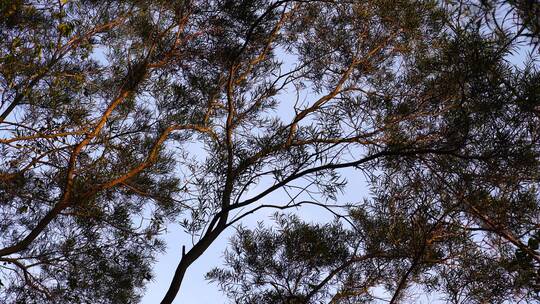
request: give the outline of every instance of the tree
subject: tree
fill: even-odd
[[[280,234],[261,226],[254,231],[241,228],[226,261],[233,269],[215,269],[208,277],[219,282],[231,299],[241,302],[300,303],[334,299],[344,303],[373,300],[372,288],[385,286],[392,303],[405,298],[408,286],[420,286],[447,295],[452,302],[535,299],[535,272],[540,259],[537,249],[540,114],[538,65],[532,53],[522,64],[511,63],[508,56],[539,37],[528,7],[513,1],[330,1],[326,0],[166,1],[2,1],[0,40],[1,131],[0,214],[0,298],[7,303],[137,303],[146,282],[152,278],[151,265],[156,253],[165,248],[159,237],[169,222],[179,222],[195,242],[179,254],[179,263],[163,303],[170,303],[177,297],[187,269],[224,231],[260,209],[276,208],[282,210],[311,204],[335,212],[337,195],[347,183],[343,170],[361,170],[373,188],[373,198],[346,206],[347,213],[329,224],[307,224],[296,218],[277,216]],[[499,11],[507,10],[516,18],[497,20]],[[299,283],[286,293],[280,286],[290,284],[291,280]],[[260,275],[279,275],[277,281],[268,282]],[[274,201],[276,192],[290,199]],[[274,256],[260,257],[265,251],[275,252]]]

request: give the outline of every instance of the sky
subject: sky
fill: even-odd
[[[218,286],[209,282],[204,279],[205,274],[214,267],[221,266],[223,262],[223,252],[227,248],[229,238],[234,234],[234,229],[228,229],[218,238],[200,258],[191,265],[186,274],[179,293],[174,303],[208,304],[213,303],[227,303],[227,299],[219,290]],[[183,244],[188,249],[191,242],[190,236],[178,225],[170,224],[163,238],[167,245],[167,251],[156,257],[157,261],[154,266],[154,280],[146,286],[146,291],[141,303],[146,304],[159,303],[165,294],[180,258]],[[336,203],[341,204],[360,201],[370,195],[367,184],[361,172],[348,169],[341,172],[349,183],[344,192],[338,198]],[[303,220],[324,222],[333,219],[332,215],[323,209],[315,207],[303,207],[293,211],[301,216]],[[253,227],[259,220],[268,225],[273,224],[269,217],[276,210],[266,210],[255,214],[243,220],[242,224],[248,227]],[[289,198],[282,193],[278,193],[268,198],[274,202],[285,201]],[[521,53],[510,59],[514,64],[523,61],[524,53]],[[285,117],[291,114],[285,110],[277,113],[280,117]],[[294,100],[291,96],[282,96],[282,98]],[[310,98],[315,99],[316,95],[309,95]],[[283,58],[290,62],[292,58]],[[256,187],[252,193],[256,193]]]

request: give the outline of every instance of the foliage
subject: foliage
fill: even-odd
[[[537,247],[540,146],[540,99],[538,61],[538,5],[536,1],[328,0],[247,0],[99,1],[1,0],[0,13],[0,301],[10,303],[137,303],[152,275],[154,256],[166,248],[159,236],[177,222],[194,241],[183,251],[163,303],[172,303],[179,291],[187,270],[224,231],[262,209],[287,209],[313,205],[340,215],[332,223],[305,223],[301,218],[276,215],[277,229],[262,225],[254,229],[239,228],[225,261],[229,268],[214,270],[208,277],[219,284],[232,301],[279,303],[332,301],[343,303],[371,302],[381,295],[393,303],[406,300],[408,293],[422,288],[424,294],[443,294],[449,302],[535,301],[540,254]],[[365,175],[372,193],[358,193],[357,203],[340,203],[340,194],[358,182],[346,178],[357,169]]]

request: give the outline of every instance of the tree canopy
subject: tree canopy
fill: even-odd
[[[0,303],[138,303],[153,275],[152,266],[157,256],[167,248],[177,251],[178,263],[162,304],[182,299],[180,288],[188,269],[225,230],[237,228],[223,263],[207,274],[233,303],[330,303],[415,302],[415,294],[432,296],[453,303],[540,302],[540,75],[539,70],[540,2],[508,0],[175,0],[163,1],[119,0],[0,0]],[[334,221],[316,223],[287,212],[308,205],[333,213]],[[193,244],[165,244],[161,238],[170,223],[179,224]],[[242,226],[243,220],[266,209],[278,211],[273,219],[253,228]],[[349,193],[366,182],[370,193]],[[366,181],[351,179],[349,172],[359,172]],[[341,192],[357,197],[354,201],[342,201]]]

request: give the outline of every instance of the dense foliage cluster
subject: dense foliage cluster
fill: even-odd
[[[344,303],[417,301],[415,295],[436,297],[452,303],[495,303],[540,300],[540,233],[540,77],[538,59],[540,39],[540,3],[536,0],[241,0],[114,0],[0,0],[0,303],[137,303],[153,276],[152,265],[157,254],[166,248],[160,237],[170,223],[178,223],[194,241],[177,254],[179,262],[162,304],[177,299],[186,271],[227,228],[238,227],[222,267],[207,274],[234,303]],[[335,221],[315,224],[293,215],[276,214],[274,223],[250,229],[239,225],[243,219],[264,209],[290,210],[308,205],[333,213]],[[350,172],[362,172],[372,193],[347,193],[358,198],[354,201],[341,202],[340,192],[361,187]]]

